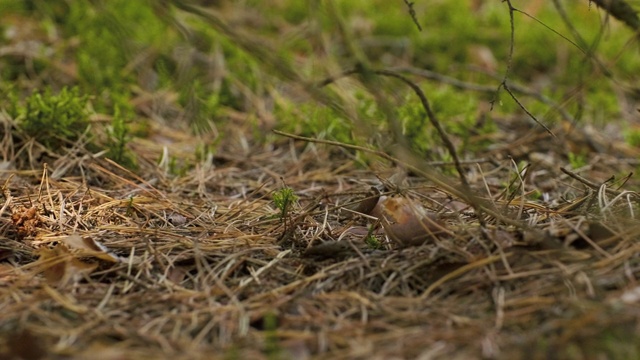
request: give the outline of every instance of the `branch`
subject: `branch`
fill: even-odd
[[[452,141],[451,141],[438,120],[430,105],[426,96],[420,87],[406,77],[393,71],[387,70],[369,70],[371,73],[382,76],[392,77],[400,80],[410,87],[416,94],[419,98],[423,107],[427,113],[427,117],[438,133],[454,162],[455,167],[460,176],[461,182],[465,190],[469,190],[469,185],[463,170],[458,156]],[[359,67],[351,70],[347,70],[337,77],[330,78],[320,82],[319,86],[323,87],[335,81],[341,77],[362,73],[363,72]]]
[[[604,10],[615,18],[621,21],[630,28],[637,32],[640,30],[640,19],[637,12],[626,2],[623,0],[590,0],[590,4],[592,2]]]
[[[422,31],[422,28],[418,21],[416,13],[414,7],[414,3],[407,0],[404,0],[404,1],[407,6],[409,10],[409,13],[413,21],[417,27],[419,31]]]

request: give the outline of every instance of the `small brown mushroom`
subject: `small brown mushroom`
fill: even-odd
[[[420,245],[429,240],[432,240],[445,233],[446,229],[443,223],[437,220],[437,215],[433,212],[428,210],[416,201],[405,197],[388,197],[382,196],[377,204],[371,212],[371,215],[380,219],[386,235],[401,246],[413,246]]]

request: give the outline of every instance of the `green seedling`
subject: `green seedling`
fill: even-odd
[[[273,195],[273,200],[275,205],[280,211],[280,218],[283,219],[285,218],[292,204],[296,202],[298,199],[291,188],[285,186],[279,190],[275,191]]]
[[[184,161],[184,159],[179,159],[173,156],[171,156],[169,160],[169,173],[176,176],[182,177],[186,175],[189,169],[189,163]]]
[[[379,239],[375,236],[370,234],[368,235],[367,235],[365,239],[365,243],[367,247],[373,250],[378,250],[383,249],[383,246]]]
[[[128,201],[125,214],[127,217],[131,217],[134,213],[135,209],[134,208],[134,200],[133,196],[131,196]]]
[[[279,343],[278,334],[278,320],[275,314],[271,312],[264,315],[263,322],[265,337],[265,353],[268,359],[282,359],[282,349]]]
[[[131,169],[135,169],[137,166],[135,159],[131,152],[126,147],[127,143],[131,140],[130,131],[127,121],[121,111],[119,107],[116,107],[110,126],[107,129],[107,150],[108,148],[107,157],[124,166]]]
[[[588,163],[585,155],[583,154],[577,154],[569,151],[568,155],[568,159],[570,164],[573,169],[578,169],[583,167],[587,165]]]

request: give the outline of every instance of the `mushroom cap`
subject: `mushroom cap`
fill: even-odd
[[[433,212],[428,210],[417,201],[401,196],[388,197],[382,196],[370,214],[380,220],[386,235],[401,246],[410,246],[421,245],[427,241],[432,240],[446,231],[444,224],[437,220],[437,215]]]

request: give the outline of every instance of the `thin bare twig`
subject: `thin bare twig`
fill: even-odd
[[[638,12],[633,9],[633,7],[623,0],[590,0],[589,2],[595,3],[598,7],[602,8],[614,17],[626,24],[630,28],[637,32],[640,30],[640,19],[638,16]]]
[[[508,78],[510,74],[513,62],[513,58],[515,42],[515,32],[514,15],[513,15],[516,10],[512,5],[510,0],[506,0],[507,5],[509,10],[510,28],[510,39],[509,54],[507,60],[507,67],[502,81],[499,85],[496,91],[496,98],[492,102],[492,108],[498,96],[499,90],[505,85]]]
[[[513,6],[510,0],[504,0],[508,4],[510,24],[510,42],[509,53],[507,61],[507,67],[503,79],[496,90],[495,97],[491,102],[491,110],[493,110],[494,105],[499,95],[500,89],[504,89],[516,103],[532,120],[545,129],[550,135],[555,136],[548,127],[541,123],[517,98],[509,88],[507,81],[511,71],[513,62],[514,47],[515,41],[515,35],[514,12],[521,12]]]
[[[344,148],[369,153],[397,164],[405,165],[398,159],[384,152],[377,150],[357,145],[349,144],[336,141],[312,138],[288,133],[277,130],[272,130],[273,133],[290,138],[303,141],[334,146],[338,146]],[[479,163],[489,163],[493,161],[490,159],[478,158],[480,159],[473,159],[460,161],[460,165],[475,165]],[[444,161],[431,161],[424,164],[431,166],[441,166],[456,165],[452,162]]]
[[[407,0],[404,0],[404,1],[408,8],[410,16],[417,27],[419,31],[422,31],[422,28],[418,21],[416,12],[415,11],[414,7],[415,3]]]
[[[599,184],[589,180],[565,168],[561,167],[560,170],[567,175],[583,184],[589,188],[597,191],[601,189],[602,187],[607,181],[602,184]],[[607,187],[605,188],[607,193],[615,195],[620,195],[623,191],[612,189]],[[623,192],[629,192],[628,190]]]
[[[391,77],[401,80],[411,88],[419,98],[427,114],[427,117],[438,133],[451,156],[453,160],[460,177],[461,182],[466,191],[469,189],[469,185],[459,160],[455,147],[442,127],[431,107],[425,94],[419,86],[404,76],[396,72],[389,70],[367,70],[374,74]],[[345,71],[340,75],[336,77],[325,79],[318,84],[321,86],[325,86],[333,82],[342,77],[363,72],[358,68]]]
[[[553,4],[561,18],[579,45],[569,40],[563,36],[563,38],[567,40],[579,48],[580,48],[587,58],[591,60],[602,73],[609,79],[613,79],[613,74],[595,55],[593,50],[599,41],[602,35],[602,29],[599,33],[595,40],[593,46],[589,46],[587,42],[580,34],[570,20],[569,17],[561,3],[557,0],[553,0]]]

